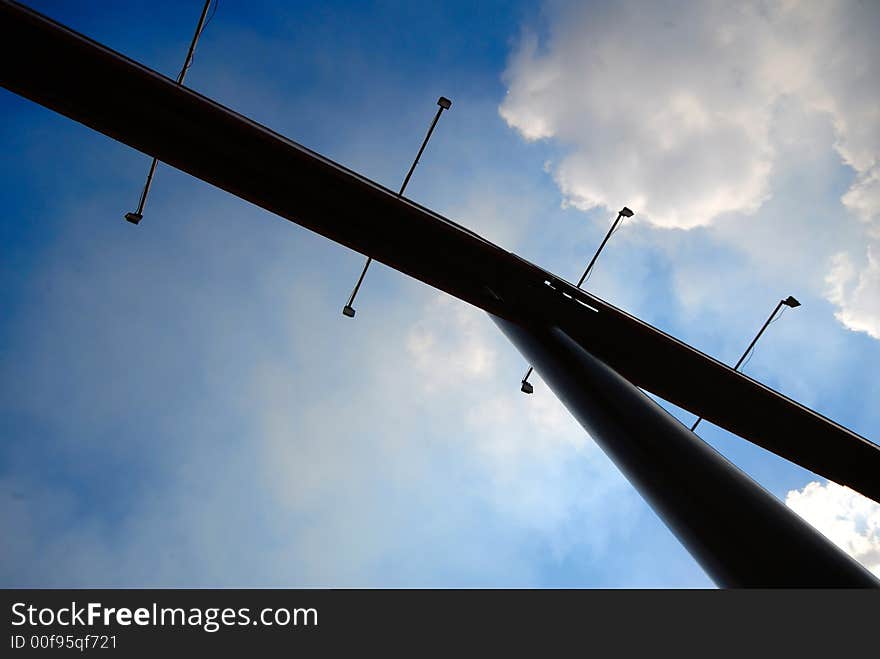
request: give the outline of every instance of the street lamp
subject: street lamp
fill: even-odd
[[[616,230],[622,218],[628,218],[633,216],[634,212],[625,205],[619,212],[611,227],[591,259],[585,271],[578,282],[576,287],[580,288],[589,275],[599,255],[612,235]],[[521,382],[521,392],[531,395],[534,391],[533,385],[527,381],[533,371],[533,367],[530,365],[527,371]]]
[[[437,100],[438,109],[420,148],[409,170],[397,195],[397,199],[401,198],[425,148],[443,111],[451,108],[452,100],[442,96]],[[354,301],[373,258],[368,256],[362,271],[348,300],[342,311],[343,315],[350,318],[354,318],[356,311],[353,306]]]
[[[628,218],[633,216],[634,212],[625,205],[618,213],[617,217],[592,258],[589,263],[585,271],[578,282],[577,287],[580,288],[580,287],[589,275],[599,255],[614,232],[622,218]]]
[[[778,302],[775,308],[734,366],[734,371],[738,371],[743,362],[746,358],[753,350],[757,342],[769,325],[776,319],[777,314],[783,306],[791,308],[795,308],[802,305],[794,296],[789,296]],[[691,427],[693,433],[704,417],[699,416]]]
[[[192,63],[194,52],[199,38],[210,18],[206,19],[208,10],[212,2],[215,2],[214,11],[216,12],[217,0],[206,0],[204,5],[192,40],[183,66],[177,78],[177,84],[182,86],[188,70]],[[124,217],[129,223],[136,225],[142,220],[144,207],[158,163],[158,159],[153,157],[148,173],[144,187],[142,191],[136,211],[126,213]]]

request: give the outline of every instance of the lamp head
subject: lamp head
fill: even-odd
[[[628,207],[624,206],[619,212],[620,215],[627,218],[632,217],[635,213],[630,209]]]
[[[437,103],[440,107],[447,110],[451,108],[452,102],[451,100],[442,96],[438,99]]]
[[[788,296],[785,300],[782,301],[783,304],[791,308],[794,308],[802,305],[797,299],[792,296]]]

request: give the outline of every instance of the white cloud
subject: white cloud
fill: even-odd
[[[771,42],[760,36],[769,30],[756,14],[732,5],[688,4],[687,10],[669,12],[667,6],[620,3],[599,7],[592,3],[561,8],[543,52],[534,36],[525,39],[506,73],[510,88],[499,112],[528,139],[556,138],[572,148],[553,171],[567,202],[584,210],[597,206],[615,207],[626,201],[659,226],[689,228],[710,222],[722,212],[755,210],[765,198],[772,157],[767,138],[771,109],[767,76],[760,73],[766,48],[745,47],[754,38],[769,46]]]
[[[440,388],[465,384],[475,380],[483,380],[493,375],[495,370],[496,354],[485,335],[485,328],[479,323],[481,319],[472,309],[446,294],[435,294],[419,320],[409,331],[406,341],[406,352],[421,375],[421,385],[430,391]]]
[[[870,300],[880,298],[880,284],[872,269],[880,244],[880,72],[875,63],[880,60],[880,3],[855,1],[830,3],[813,0],[729,3],[724,1],[651,3],[627,0],[610,2],[550,4],[546,35],[527,33],[512,56],[505,76],[509,91],[498,111],[526,140],[555,139],[568,151],[551,169],[566,204],[585,210],[597,207],[615,209],[625,203],[638,211],[638,218],[659,227],[685,229],[712,225],[722,218],[753,214],[773,195],[776,177],[787,163],[778,160],[779,138],[793,109],[821,114],[833,129],[832,150],[851,171],[850,187],[840,198],[840,215],[859,218],[865,238],[859,245],[837,246],[850,254],[852,282],[840,287],[834,274],[837,295],[827,295],[839,308],[838,319],[851,329],[877,335],[880,311]]]
[[[847,488],[831,482],[823,485],[818,482],[811,482],[801,490],[790,490],[786,497],[786,504],[799,515],[816,528],[841,549],[857,560],[880,578],[880,504],[873,501]]]
[[[265,219],[256,208],[227,213],[202,190],[199,216],[177,212],[170,239],[186,258],[171,257],[158,228],[135,243],[121,230],[97,246],[88,235],[66,230],[40,263],[10,330],[10,345],[18,359],[2,363],[0,382],[15,382],[0,402],[0,410],[40,419],[41,430],[14,439],[12,452],[35,454],[36,465],[0,480],[0,527],[18,529],[0,540],[0,582],[9,585],[251,586],[260,585],[533,585],[542,583],[541,566],[548,562],[607,555],[613,537],[634,535],[633,519],[649,511],[548,390],[528,398],[519,393],[520,360],[482,311],[380,268],[370,274],[372,287],[395,286],[393,294],[365,296],[355,324],[341,316],[333,298],[346,294],[347,276],[328,282],[322,263],[337,246]],[[92,487],[113,493],[111,511],[92,505]],[[46,460],[63,465],[65,479],[43,466]],[[156,217],[172,216],[158,199],[152,208]],[[151,288],[139,288],[145,271],[153,271]],[[50,328],[65,327],[63,341]]]
[[[826,278],[828,299],[840,307],[835,315],[845,326],[854,331],[864,332],[876,339],[880,339],[880,259],[875,252],[880,248],[869,246],[867,250],[867,265],[859,271],[846,253],[838,253],[833,259],[832,266]]]
[[[880,238],[880,221],[878,221],[878,213],[880,213],[880,167],[875,167],[858,179],[842,197],[843,204],[870,226],[873,237]]]

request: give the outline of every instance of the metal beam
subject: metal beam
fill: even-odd
[[[543,329],[528,328],[494,317],[495,322],[537,370],[569,410],[612,460],[717,584],[722,587],[880,587],[880,583],[871,574],[670,415],[653,400],[557,328]]]
[[[0,0],[0,85],[244,199],[500,317],[514,321],[541,319],[563,329],[569,336],[632,383],[812,471],[880,501],[880,447],[820,415],[546,271],[493,244],[469,230],[337,164],[127,58],[17,3]]]

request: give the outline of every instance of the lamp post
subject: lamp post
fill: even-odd
[[[738,370],[746,358],[753,349],[759,339],[774,319],[779,311],[784,306],[791,308],[795,308],[802,305],[794,296],[788,296],[787,298],[779,301],[773,311],[748,346],[734,366],[734,371]],[[704,417],[698,417],[690,429],[693,433]]]
[[[589,275],[601,252],[610,238],[616,230],[622,218],[628,218],[633,216],[634,212],[625,206],[619,211],[615,220],[588,264],[586,269],[577,284],[579,289]],[[521,392],[531,395],[534,391],[533,385],[527,381],[533,371],[533,367],[529,366],[528,370],[521,381]]]
[[[633,216],[634,212],[625,206],[619,212],[614,222],[595,253],[591,259],[585,271],[578,282],[577,287],[579,288],[589,275],[598,257],[604,248],[611,236],[613,234],[622,218],[628,218]]]
[[[204,5],[192,40],[183,66],[177,78],[177,84],[182,85],[185,79],[187,71],[191,65],[195,49],[199,38],[205,26],[207,14],[211,3],[215,1],[215,12],[216,10],[216,0],[206,0]],[[153,157],[148,173],[144,187],[142,191],[136,211],[126,213],[124,217],[130,223],[136,225],[142,220],[144,207],[158,163],[158,159]]]
[[[407,174],[397,195],[398,199],[402,196],[426,146],[443,111],[451,108],[452,101],[442,96],[437,100],[438,109],[418,152]],[[342,312],[344,316],[351,318],[355,316],[356,311],[353,306],[354,301],[357,294],[373,258],[368,256],[362,271],[350,296]]]

